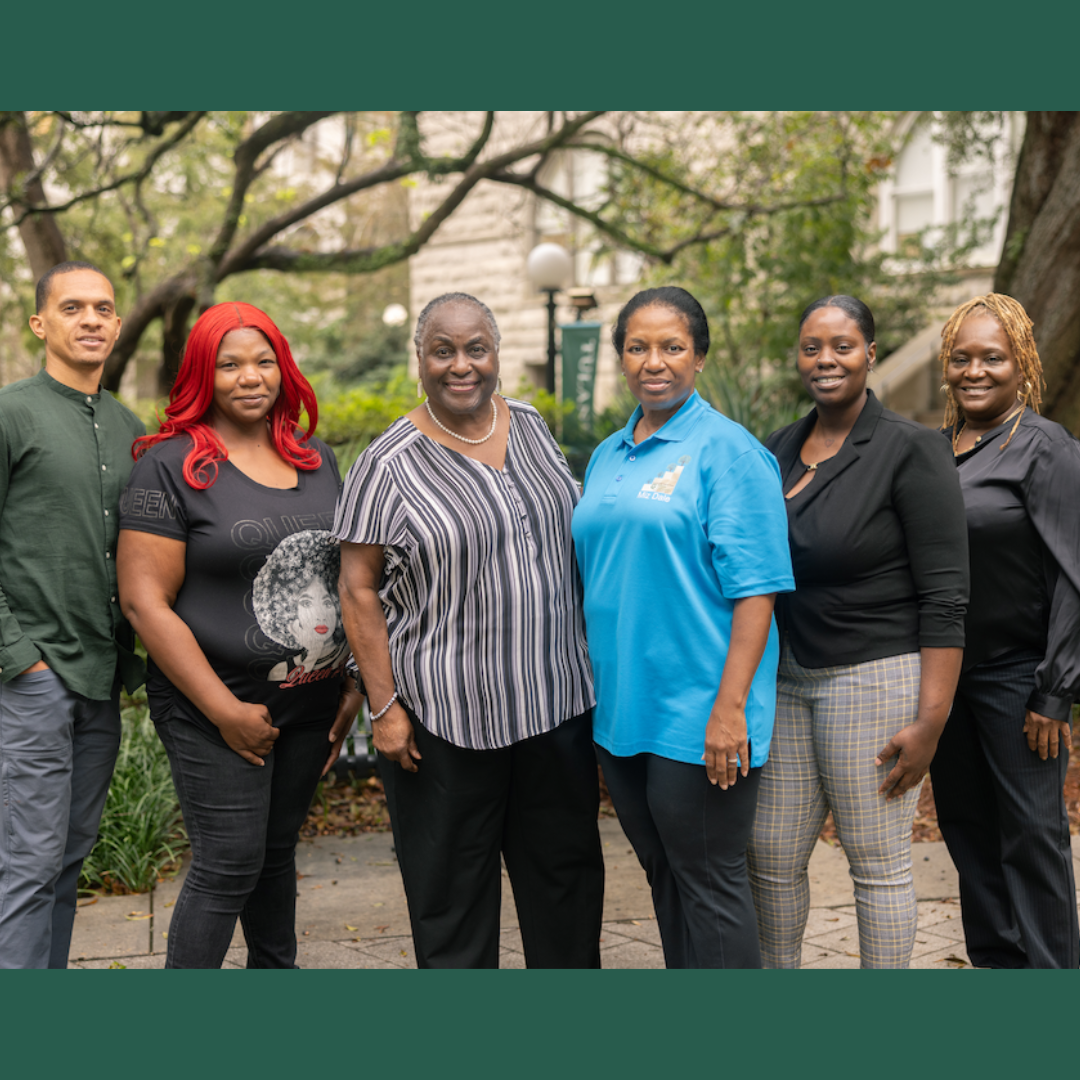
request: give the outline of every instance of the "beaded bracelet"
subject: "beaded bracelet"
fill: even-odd
[[[386,714],[398,697],[396,689],[383,709],[376,713],[371,715],[371,720],[376,721]]]

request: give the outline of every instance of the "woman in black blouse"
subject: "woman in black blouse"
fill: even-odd
[[[1070,717],[1080,689],[1080,445],[1065,428],[1038,415],[1043,375],[1028,315],[1011,297],[989,293],[958,307],[945,326],[941,354],[947,397],[946,432],[952,443],[967,513],[972,583],[963,669],[949,722],[932,766],[939,825],[960,875],[963,920],[968,955],[977,967],[1078,968],[1080,947],[1068,820],[1062,791],[1071,743]]]
[[[816,405],[806,418],[773,434],[765,443],[779,461],[787,505],[796,591],[778,598],[777,613],[782,639],[776,722],[769,761],[764,768],[749,863],[765,967],[798,967],[809,905],[808,862],[830,808],[854,878],[862,967],[907,967],[913,947],[917,916],[909,845],[920,785],[934,754],[959,675],[968,580],[963,505],[948,451],[936,433],[883,408],[865,384],[875,357],[874,320],[867,306],[851,296],[831,296],[809,305],[801,319],[797,363],[803,383]]]

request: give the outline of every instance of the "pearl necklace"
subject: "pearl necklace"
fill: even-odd
[[[491,401],[492,413],[492,422],[490,430],[484,437],[477,439],[471,439],[460,435],[447,427],[439,421],[431,407],[429,399],[425,401],[425,406],[430,417],[437,427],[447,434],[469,445],[478,445],[486,442],[494,435],[497,425],[498,411],[493,397]]]

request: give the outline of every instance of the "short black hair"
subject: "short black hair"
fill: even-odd
[[[51,288],[51,282],[54,277],[79,270],[88,270],[96,272],[107,280],[112,288],[113,286],[111,279],[97,266],[89,262],[72,260],[59,263],[45,272],[36,284],[35,298],[36,304],[36,311],[38,315],[47,304]]]
[[[423,309],[418,318],[414,335],[414,344],[418,354],[421,349],[427,322],[436,310],[443,305],[453,303],[466,303],[475,306],[480,312],[494,341],[495,351],[499,349],[501,337],[494,315],[488,306],[473,295],[462,292],[450,292],[439,296],[430,301]]]
[[[846,294],[841,294],[820,298],[807,306],[800,317],[799,326],[800,331],[807,318],[813,313],[821,308],[834,307],[842,311],[856,323],[868,348],[875,340],[875,322],[872,313],[866,304],[857,298]]]
[[[693,343],[695,355],[704,355],[709,351],[710,339],[707,317],[699,302],[685,289],[675,286],[664,286],[641,291],[631,298],[620,311],[612,331],[612,342],[617,354],[622,357],[629,318],[636,312],[649,306],[658,305],[671,309],[685,318]]]

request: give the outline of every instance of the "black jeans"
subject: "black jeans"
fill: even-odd
[[[726,791],[709,783],[704,765],[693,765],[646,753],[619,758],[597,744],[596,751],[621,825],[648,877],[667,968],[761,968],[756,915],[747,872],[747,846],[756,810],[761,768],[753,768]]]
[[[604,866],[597,824],[599,794],[596,764],[591,745],[591,712],[567,720],[554,730],[494,751],[459,748],[427,731],[410,712],[421,757],[415,774],[380,756],[379,762],[407,899],[418,968],[498,968],[502,853],[514,895],[528,968],[599,968]]]
[[[157,731],[167,751],[194,858],[173,913],[169,934],[166,968],[219,968],[228,950],[239,915],[248,947],[248,968],[295,968],[296,842],[331,747],[328,738],[333,716],[323,724],[283,728],[264,766],[251,765],[227,746],[180,718],[157,723]]]
[[[1063,788],[1069,755],[1062,746],[1057,758],[1044,760],[1029,749],[1023,730],[1026,702],[1035,684],[1034,673],[1042,657],[1021,655],[978,665],[962,674],[948,722],[941,737],[931,769],[939,826],[959,874],[963,922],[968,953],[975,966],[998,968],[1078,968],[1080,949],[1072,855]]]

